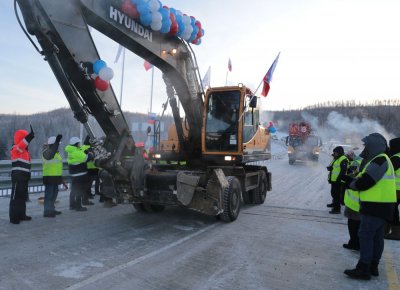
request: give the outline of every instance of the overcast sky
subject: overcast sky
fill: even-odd
[[[244,83],[254,90],[259,84],[278,53],[282,52],[276,68],[268,97],[263,100],[264,109],[271,110],[292,109],[326,101],[344,100],[371,101],[377,99],[395,99],[400,97],[399,73],[400,63],[400,0],[253,0],[249,1],[231,0],[206,0],[198,1],[176,0],[163,0],[163,4],[194,16],[202,23],[205,33],[199,46],[193,45],[202,77],[211,65],[211,86],[223,86],[225,82],[229,57],[232,62],[232,71],[228,75],[228,84]],[[11,113],[26,114],[46,111],[69,106],[48,65],[32,46],[19,27],[13,11],[13,0],[2,0],[0,4],[0,51],[0,113]],[[125,78],[122,99],[122,109],[134,112],[148,112],[150,107],[151,72],[143,69],[143,60],[127,51]],[[115,75],[111,82],[118,99],[121,91],[121,78],[122,58],[117,64],[113,63],[119,45],[93,30],[93,35],[101,57],[114,71]],[[153,112],[161,113],[161,104],[167,98],[160,71],[155,69]]]

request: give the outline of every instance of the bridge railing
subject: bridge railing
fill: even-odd
[[[42,177],[42,159],[36,159],[31,161],[31,179],[29,182],[29,193],[44,192],[44,187]],[[12,184],[11,181],[11,160],[0,160],[0,197],[3,197],[11,195]],[[70,178],[66,161],[63,161],[63,178],[66,183],[70,183]]]

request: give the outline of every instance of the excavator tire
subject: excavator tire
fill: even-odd
[[[133,207],[137,210],[135,211],[141,212],[145,212],[145,210],[143,206],[143,203],[133,203]]]
[[[260,170],[259,173],[259,182],[258,186],[253,192],[253,196],[254,204],[263,204],[265,200],[267,192],[267,189],[268,183],[266,174],[264,170]]]
[[[244,203],[247,204],[253,204],[253,195],[252,191],[246,191],[248,192],[243,191],[242,194],[242,198]]]
[[[162,212],[165,208],[165,206],[164,205],[152,204],[150,206],[153,212]]]
[[[225,222],[231,222],[237,219],[240,211],[241,199],[241,186],[239,181],[236,177],[232,176],[227,176],[228,187],[224,189],[223,196],[223,207],[224,211],[220,215],[221,220]]]

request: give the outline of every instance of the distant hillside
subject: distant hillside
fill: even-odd
[[[362,137],[373,132],[379,132],[388,139],[400,136],[400,101],[377,101],[372,104],[365,105],[352,102],[341,102],[320,104],[300,110],[278,111],[266,111],[261,114],[261,123],[267,123],[272,120],[275,126],[281,133],[286,134],[289,122],[305,120],[311,123],[314,130],[322,137],[323,141],[336,140],[343,142],[348,141],[355,144],[359,144]],[[33,158],[39,158],[42,146],[50,136],[61,133],[63,137],[62,144],[66,145],[71,136],[80,136],[80,124],[73,117],[71,110],[66,108],[47,112],[30,115],[0,115],[1,130],[0,135],[0,159],[8,159],[10,149],[13,143],[13,135],[16,129],[30,130],[28,125],[32,124],[36,136],[29,148]],[[146,141],[147,114],[125,112],[124,115],[136,141]],[[97,136],[103,136],[102,131],[93,118],[88,121]],[[171,116],[166,116],[163,120],[164,137],[168,127],[173,121]]]

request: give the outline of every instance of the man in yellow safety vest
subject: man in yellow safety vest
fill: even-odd
[[[348,159],[344,154],[344,150],[342,146],[338,146],[333,149],[333,159],[331,163],[327,168],[329,172],[328,177],[328,181],[331,185],[331,189],[332,203],[327,205],[327,207],[331,207],[333,209],[328,213],[333,214],[340,214],[341,206],[341,202],[340,204],[341,199],[344,194],[344,189],[342,181],[342,177],[347,173]]]
[[[384,234],[385,220],[390,219],[396,200],[396,193],[395,174],[392,163],[387,155],[388,148],[386,139],[380,133],[372,133],[362,139],[365,147],[360,156],[365,159],[366,164],[360,173],[356,178],[344,177],[346,187],[359,192],[361,222],[358,234],[360,242],[360,256],[357,264],[355,268],[345,270],[344,273],[350,277],[355,279],[370,280],[372,276],[379,276],[378,265],[381,258],[384,246]]]
[[[43,177],[43,183],[45,187],[44,202],[44,217],[54,217],[62,212],[55,210],[55,202],[57,198],[58,194],[58,186],[63,183],[62,172],[63,174],[63,161],[61,156],[58,150],[62,136],[61,134],[56,136],[52,136],[48,138],[47,144],[44,145],[42,153],[42,161],[43,165],[42,169]]]

